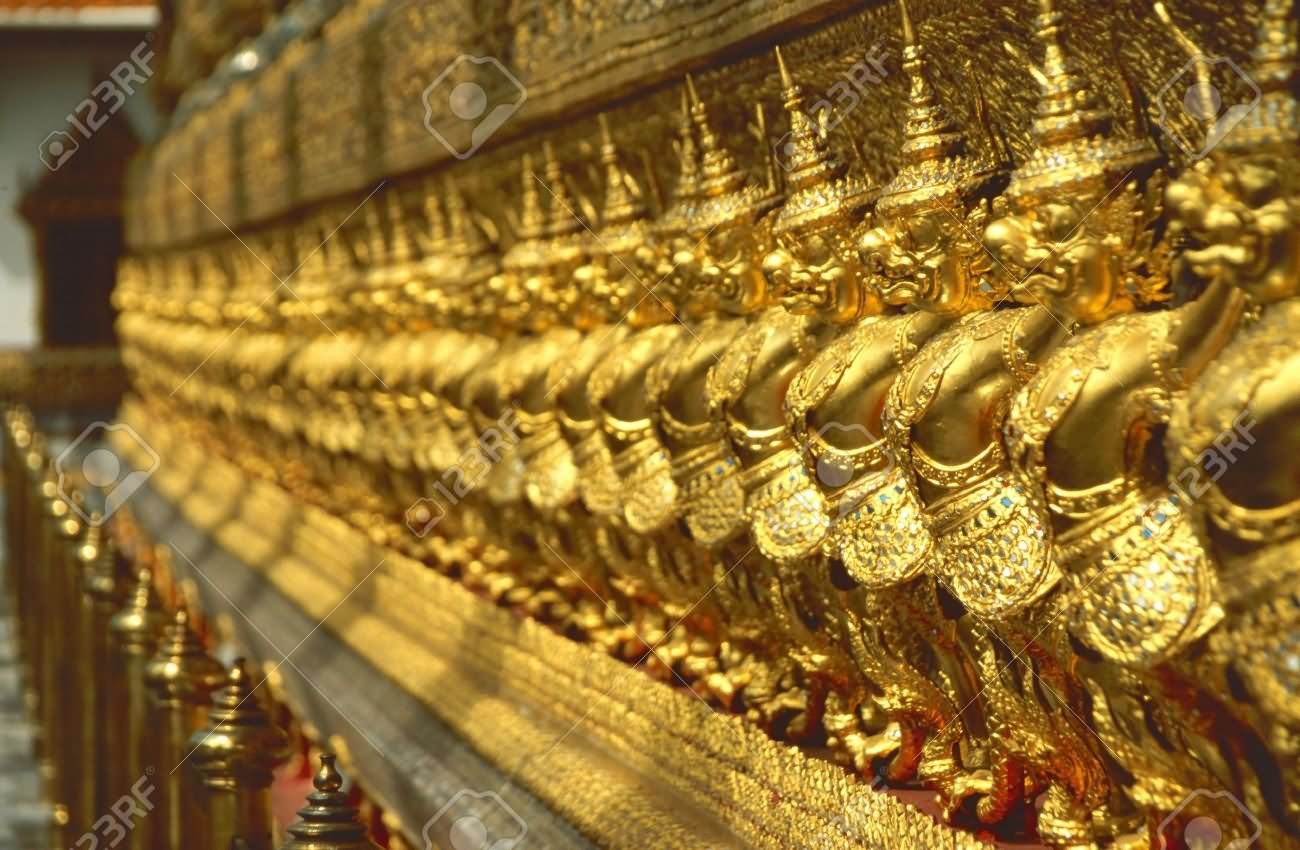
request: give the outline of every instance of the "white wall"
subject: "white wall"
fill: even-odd
[[[66,116],[117,63],[127,58],[143,37],[143,33],[59,32],[0,30],[0,348],[35,346],[38,342],[36,269],[30,230],[15,208],[25,189],[46,173],[38,154],[38,146],[52,130],[66,129]],[[144,142],[155,137],[159,122],[145,84],[123,107],[137,136]]]

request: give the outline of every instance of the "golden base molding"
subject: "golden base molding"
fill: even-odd
[[[478,751],[600,845],[613,848],[675,847],[858,848],[873,850],[968,850],[988,846],[890,795],[873,790],[836,767],[778,743],[736,717],[718,714],[687,692],[669,687],[614,659],[490,603],[425,566],[371,542],[358,530],[264,481],[249,479],[229,464],[201,451],[165,422],[149,416],[139,404],[127,402],[122,419],[144,437],[162,460],[150,482],[190,523],[257,572],[304,613],[427,706]],[[130,461],[141,461],[139,443],[118,433],[115,448]]]

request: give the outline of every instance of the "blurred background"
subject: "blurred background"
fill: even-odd
[[[122,0],[0,0],[0,350],[112,346],[113,334],[109,295],[122,242],[121,207],[123,179],[130,156],[159,133],[165,100],[162,86],[151,92],[151,73],[159,57],[154,43],[161,16],[158,5]],[[134,74],[114,70],[135,51]]]

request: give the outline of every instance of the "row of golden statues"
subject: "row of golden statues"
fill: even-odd
[[[506,250],[451,177],[424,185],[418,216],[399,187],[267,232],[124,261],[116,294],[126,363],[145,402],[230,458],[500,600],[645,668],[800,745],[826,745],[849,769],[935,789],[950,819],[998,834],[1030,831],[1051,848],[1145,847],[1203,817],[1269,847],[1300,846],[1300,607],[1292,590],[1299,533],[1295,334],[1300,240],[1295,22],[1290,0],[1265,0],[1250,68],[1259,103],[1220,139],[1207,157],[1178,172],[1144,132],[1125,132],[1073,61],[1058,12],[1042,0],[1032,154],[1015,163],[987,126],[960,127],[937,100],[905,4],[900,10],[910,88],[900,171],[879,186],[836,157],[778,49],[790,134],[759,180],[737,166],[690,77],[683,93],[675,196],[656,218],[606,124],[598,147],[607,188],[600,217],[587,221],[550,146],[522,163],[518,225]],[[1191,98],[1214,96],[1202,58],[1171,8],[1153,7],[1196,63]]]
[[[89,514],[48,453],[50,442],[26,408],[6,409],[2,431],[6,504],[6,583],[16,610],[28,698],[40,730],[38,746],[47,799],[57,805],[49,843],[20,845],[25,849],[123,847],[133,850],[271,850],[275,843],[270,791],[275,770],[289,759],[294,749],[278,718],[283,708],[266,706],[264,682],[241,658],[228,669],[210,655],[183,604],[169,614],[159,597],[152,568],[142,565],[134,577],[98,512]],[[377,850],[348,795],[332,754],[322,753],[313,792],[279,847],[283,850]]]

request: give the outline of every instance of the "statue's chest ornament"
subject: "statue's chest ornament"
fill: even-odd
[[[830,532],[825,547],[828,554],[839,557],[852,577],[868,588],[881,589],[907,581],[919,575],[933,547],[915,500],[910,498],[900,469],[895,465],[887,437],[883,435],[853,450],[838,449],[823,437],[829,427],[865,428],[859,424],[830,423],[813,432],[808,415],[833,395],[848,368],[865,352],[888,345],[893,369],[901,370],[918,350],[910,335],[912,315],[863,324],[833,344],[814,367],[803,370],[795,379],[787,396],[788,417],[797,443],[809,454],[804,467],[814,469],[822,486],[843,479],[846,485],[829,500]]]
[[[1050,557],[1049,532],[1029,493],[1011,474],[1000,440],[995,439],[970,460],[958,466],[941,465],[924,454],[912,440],[912,427],[928,412],[937,397],[943,377],[962,353],[972,351],[976,343],[999,334],[1003,365],[1016,379],[1033,374],[1028,355],[1018,341],[1017,329],[1029,310],[1014,310],[965,318],[940,340],[942,353],[936,360],[916,365],[930,370],[919,378],[914,372],[895,382],[887,409],[887,427],[903,473],[899,476],[911,505],[895,509],[910,516],[913,509],[924,518],[934,552],[928,567],[977,617],[1000,618],[1021,611],[1045,595],[1061,579]],[[918,489],[918,477],[952,491],[925,508]],[[994,412],[994,433],[1000,433],[1007,406],[1004,401]]]
[[[1126,394],[1124,422],[1143,417],[1160,422],[1168,422],[1174,396],[1186,386],[1171,363],[1172,349],[1166,344],[1174,313],[1120,315],[1091,330],[1054,356],[1051,369],[1017,396],[1007,434],[1016,471],[1042,526],[1048,530],[1051,562],[1044,570],[1066,578],[1058,606],[1067,612],[1069,629],[1082,641],[1117,663],[1146,668],[1172,657],[1221,619],[1215,570],[1195,532],[1182,499],[1161,482],[1147,483],[1136,463],[1113,481],[1078,491],[1067,490],[1049,482],[1044,449],[1051,434],[1077,404],[1089,376],[1105,372],[1119,358],[1146,349],[1156,382]],[[1080,522],[1053,540],[1051,533],[1052,514],[1069,517]]]

